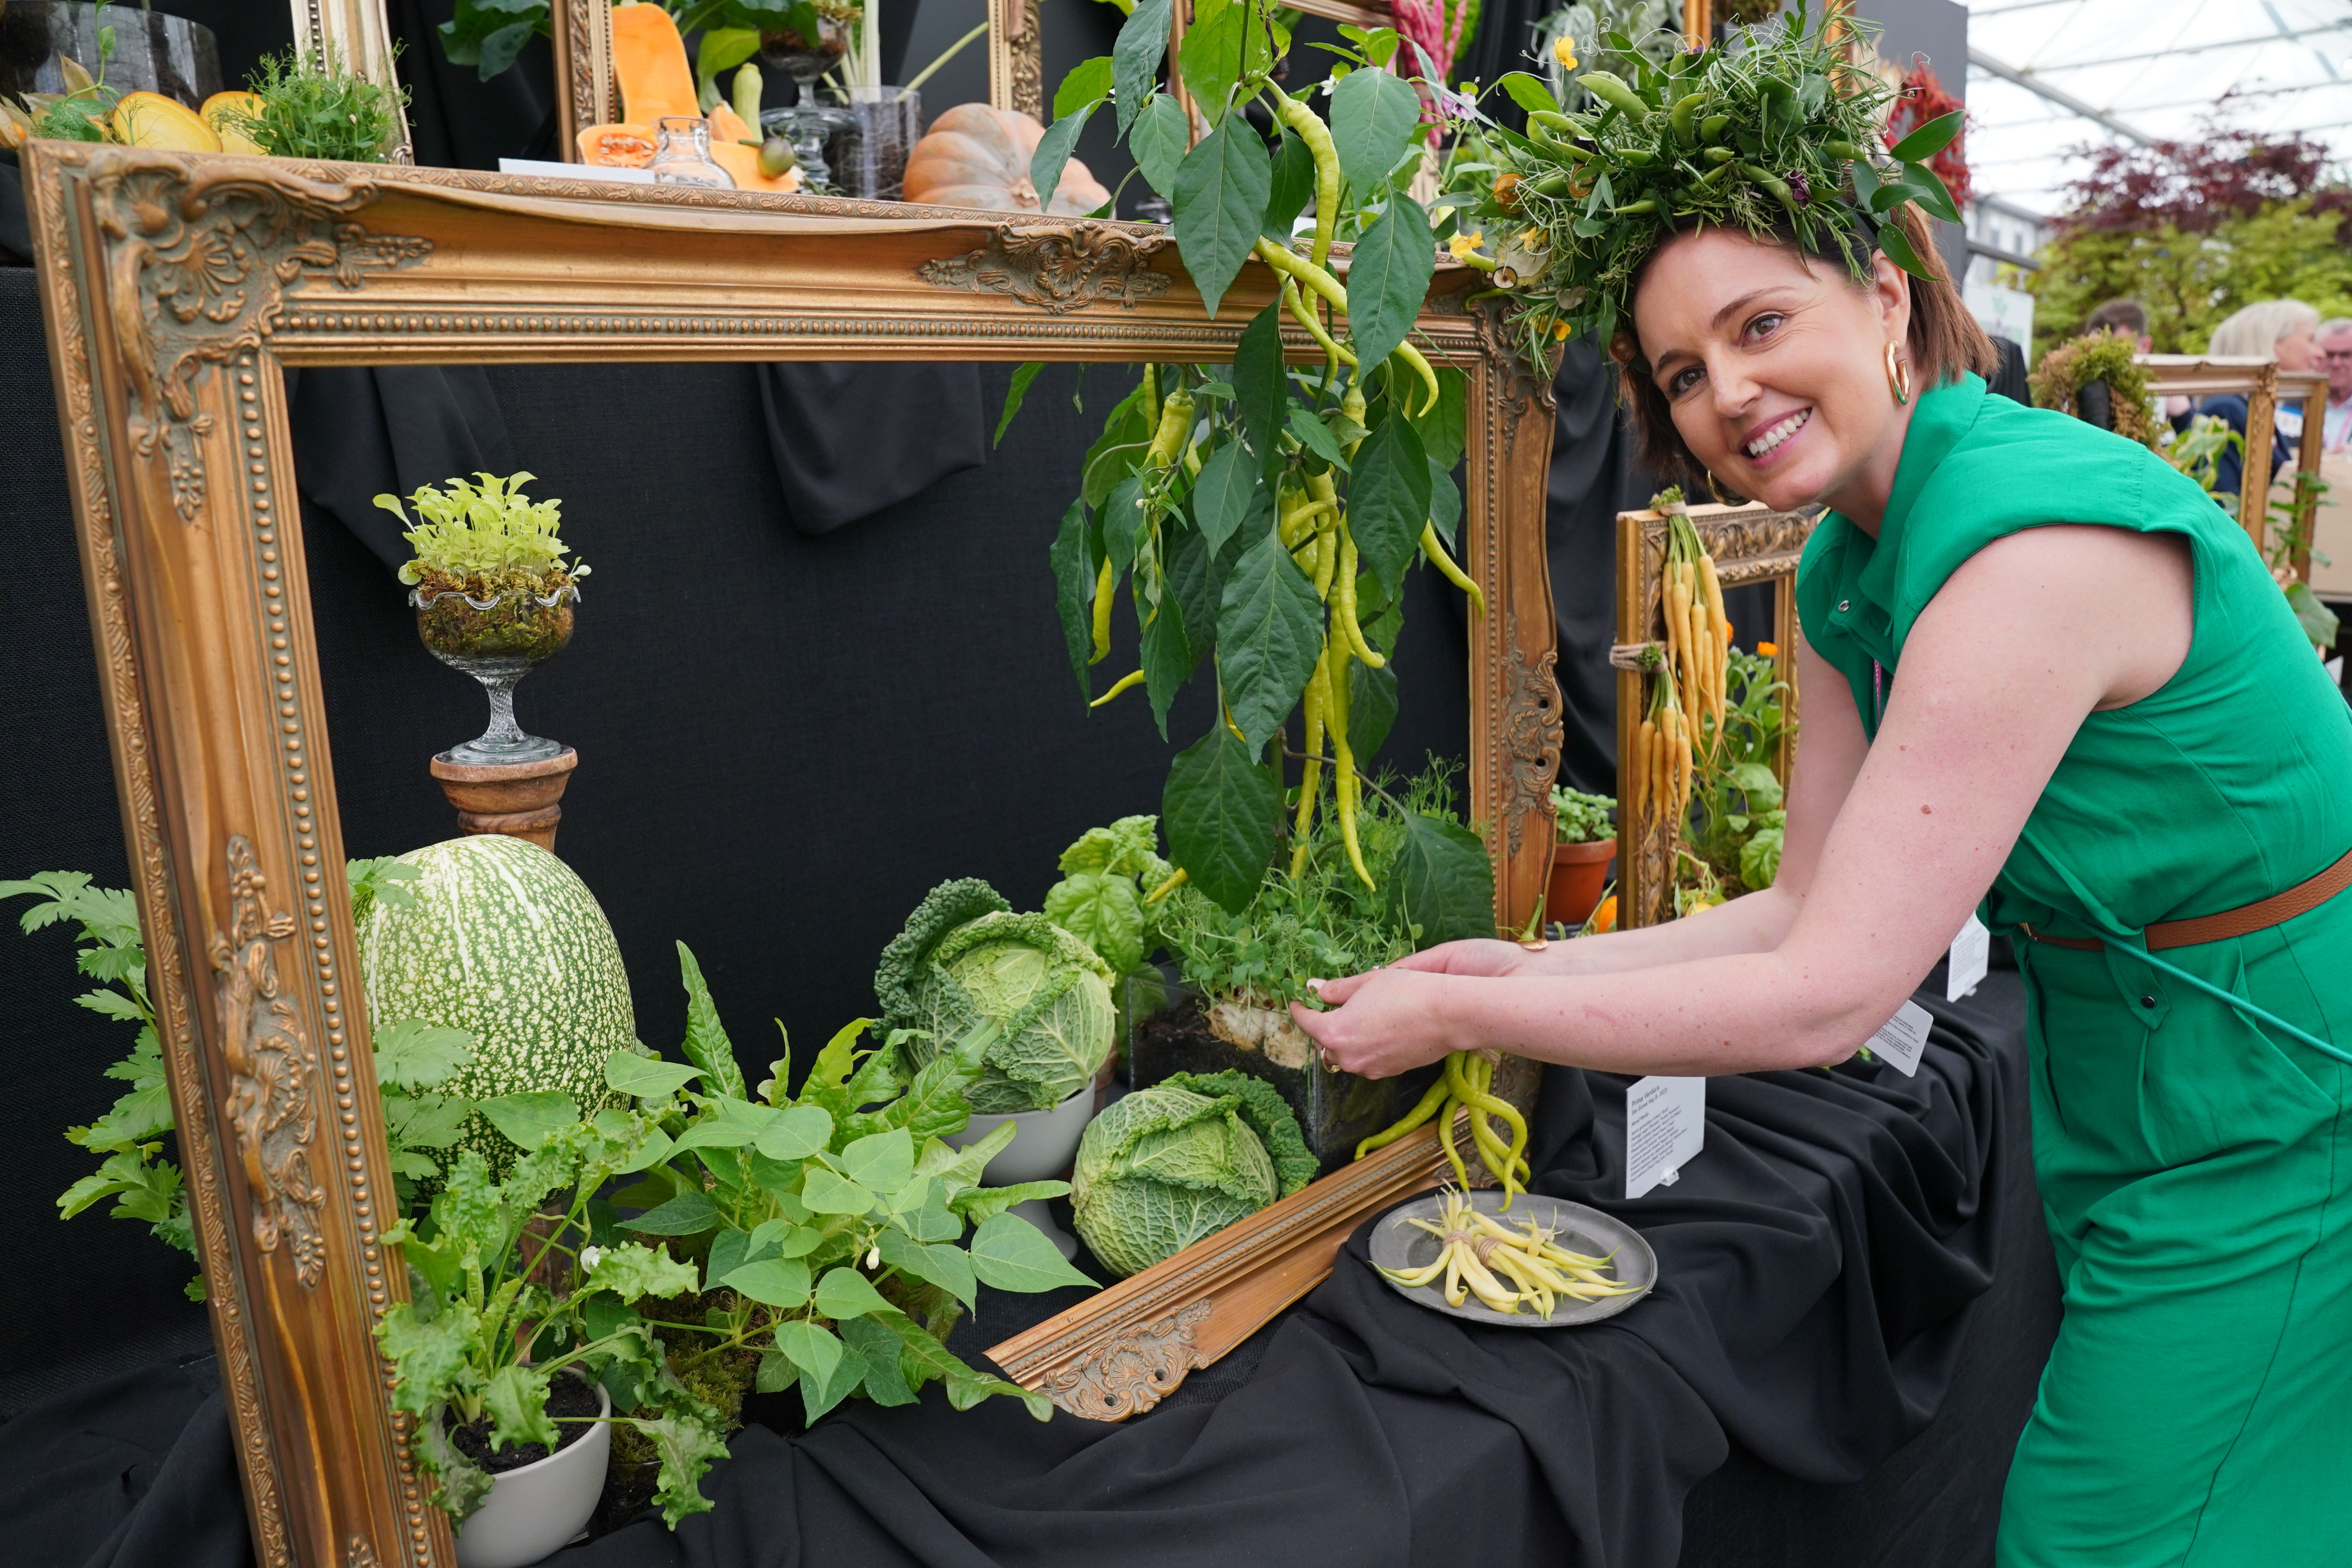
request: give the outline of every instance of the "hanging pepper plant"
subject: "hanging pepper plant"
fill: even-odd
[[[1083,126],[1097,112],[1114,115],[1146,181],[1170,203],[1179,254],[1213,317],[1247,264],[1269,269],[1279,294],[1247,322],[1231,364],[1146,366],[1137,388],[1111,411],[1048,554],[1069,656],[1082,690],[1096,707],[1139,686],[1163,733],[1178,692],[1194,679],[1214,683],[1217,710],[1208,731],[1173,759],[1161,811],[1176,877],[1232,912],[1248,907],[1286,833],[1303,841],[1321,810],[1336,816],[1355,876],[1373,885],[1355,830],[1360,764],[1395,711],[1394,655],[1407,574],[1426,563],[1485,605],[1449,552],[1463,510],[1452,473],[1463,452],[1465,379],[1435,368],[1410,339],[1438,256],[1431,216],[1406,190],[1420,161],[1423,100],[1413,82],[1388,68],[1401,44],[1394,29],[1343,27],[1325,115],[1273,79],[1290,42],[1281,12],[1255,0],[1199,0],[1174,65],[1207,129],[1193,144],[1186,114],[1161,83],[1171,0],[1139,0],[1110,55],[1082,63],[1063,82],[1030,174],[1041,202],[1049,201]],[[1461,826],[1419,816],[1391,897],[1427,901],[1487,877],[1482,844]],[[1097,694],[1093,669],[1108,657],[1114,615],[1137,616],[1140,666]],[[1321,347],[1320,365],[1287,367],[1281,333],[1289,324]],[[1270,111],[1272,143],[1244,111],[1255,102]],[[1342,223],[1358,237],[1343,262],[1332,249]],[[1035,370],[1022,368],[1007,419]],[[1292,237],[1311,201],[1311,234]]]

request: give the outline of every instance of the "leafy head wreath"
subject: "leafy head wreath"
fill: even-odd
[[[1606,40],[1633,77],[1594,70],[1575,79],[1598,106],[1597,112],[1565,113],[1542,81],[1520,72],[1498,84],[1528,111],[1527,136],[1490,128],[1498,174],[1476,210],[1510,238],[1500,247],[1494,282],[1527,302],[1520,319],[1531,352],[1577,333],[1607,346],[1630,318],[1630,292],[1642,267],[1672,235],[1706,225],[1738,228],[1759,237],[1790,235],[1807,254],[1842,257],[1857,280],[1868,279],[1875,250],[1918,279],[1936,278],[1897,221],[1905,201],[1948,221],[1960,221],[1948,189],[1926,163],[1958,134],[1963,116],[1951,113],[1919,128],[1885,153],[1880,129],[1895,91],[1874,74],[1850,62],[1827,26],[1855,36],[1869,25],[1840,15],[1810,30],[1801,4],[1776,36],[1744,28],[1737,53],[1721,47],[1675,53],[1661,66],[1642,56],[1622,34]]]

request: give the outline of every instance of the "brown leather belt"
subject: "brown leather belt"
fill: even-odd
[[[2352,884],[2352,850],[2308,879],[2282,892],[2239,908],[2193,919],[2157,922],[2143,932],[2146,948],[2154,951],[2231,939],[2280,924],[2315,908]],[[2098,952],[2105,944],[2098,940],[2056,936],[2035,931],[2021,921],[2018,929],[2032,941],[2079,951]]]

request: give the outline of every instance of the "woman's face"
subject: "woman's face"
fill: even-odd
[[[1906,278],[1881,257],[1874,283],[1858,289],[1843,268],[1717,227],[1677,236],[1649,264],[1633,303],[1634,330],[1683,439],[1723,486],[1782,510],[1823,500],[1873,525],[1891,487],[1910,409],[1895,402],[1885,365],[1885,344],[1905,342],[1910,308]],[[1925,387],[1915,369],[1915,391]]]
[[[2291,372],[2300,372],[2311,369],[2315,357],[2314,328],[2299,324],[2275,343],[2274,354],[2280,369]]]

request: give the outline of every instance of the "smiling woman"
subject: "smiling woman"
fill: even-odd
[[[1670,923],[1528,950],[1507,942],[1453,942],[1324,986],[1296,1020],[1342,1068],[1383,1077],[1457,1051],[1496,1048],[1623,1074],[1709,1075],[1827,1065],[1853,1054],[1932,967],[1972,909],[2018,941],[2034,1058],[2035,1163],[2066,1290],[2064,1322],[2007,1486],[1999,1552],[2004,1568],[2352,1561],[2352,1451],[2337,1439],[2352,1382],[2341,1329],[2352,1298],[2352,725],[2252,542],[2198,487],[2138,443],[1986,392],[1987,346],[1927,250],[1918,212],[1948,199],[1918,163],[1942,145],[1923,129],[1880,159],[1853,129],[1872,93],[1825,42],[1794,28],[1743,46],[1580,79],[1604,109],[1584,118],[1538,106],[1510,193],[1547,254],[1521,291],[1529,338],[1584,328],[1612,345],[1636,421],[1655,455],[1783,511],[1826,504],[1798,574],[1806,734],[1789,788],[1783,858],[1770,888]]]

